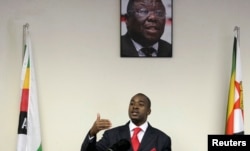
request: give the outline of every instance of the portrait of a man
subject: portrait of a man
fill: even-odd
[[[172,0],[121,0],[121,57],[172,57]]]

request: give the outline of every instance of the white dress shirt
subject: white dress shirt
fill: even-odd
[[[145,122],[145,123],[138,127],[142,128],[141,129],[141,131],[139,132],[137,136],[139,140],[140,143],[145,133],[148,126],[148,122]],[[137,127],[139,126],[137,126],[133,123],[131,122],[133,121],[130,121],[129,125],[130,133],[131,138],[133,135],[134,129]]]

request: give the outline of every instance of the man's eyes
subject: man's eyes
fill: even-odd
[[[144,8],[140,9],[136,12],[146,15],[150,12],[146,9]]]
[[[141,8],[141,9],[136,10],[136,13],[140,16],[145,17],[149,15],[149,13],[153,12],[151,13],[153,13],[158,17],[165,17],[165,15],[166,15],[164,10],[157,10],[149,11],[149,10],[145,8]]]
[[[145,106],[145,103],[140,103],[137,105],[141,106]],[[130,103],[130,106],[132,106],[136,104],[137,103]]]

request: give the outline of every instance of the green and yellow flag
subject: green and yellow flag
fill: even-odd
[[[231,76],[229,92],[227,110],[226,128],[225,133],[226,135],[243,134],[244,134],[244,119],[243,100],[243,93],[242,82],[241,63],[240,54],[239,35],[239,27],[236,27],[234,31],[235,32],[234,39],[233,50],[232,63]]]
[[[32,58],[31,43],[30,34],[29,36],[28,26],[25,26],[24,32],[25,48],[25,53],[23,61],[21,80],[21,93],[20,112],[19,117],[18,134],[17,151],[42,151],[41,138],[40,128],[40,124],[38,108],[38,102],[36,86],[33,63]]]

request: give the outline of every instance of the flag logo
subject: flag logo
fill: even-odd
[[[41,140],[40,128],[40,124],[38,108],[38,102],[36,86],[33,63],[32,58],[31,46],[31,42],[27,24],[24,27],[24,40],[25,44],[24,49],[25,53],[23,61],[21,80],[21,93],[20,112],[19,117],[18,134],[17,151],[42,151]]]

